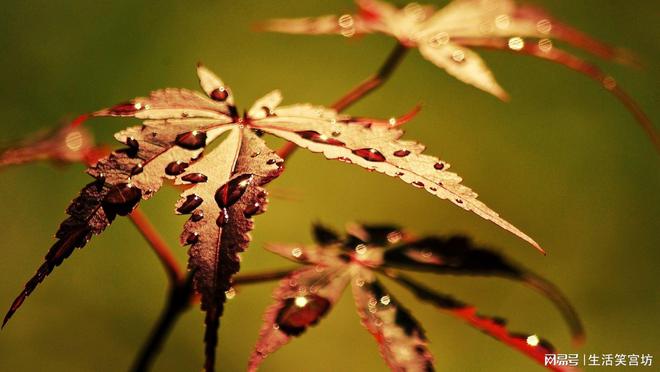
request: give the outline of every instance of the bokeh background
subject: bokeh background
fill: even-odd
[[[243,272],[288,267],[292,264],[261,249],[267,241],[310,243],[310,223],[318,220],[340,229],[349,221],[399,223],[421,233],[445,234],[461,232],[497,248],[554,281],[573,302],[584,320],[588,336],[583,348],[574,348],[558,312],[542,296],[505,280],[420,276],[433,286],[479,305],[483,313],[509,317],[511,330],[535,332],[547,338],[564,351],[587,353],[657,353],[660,316],[658,273],[660,233],[659,158],[640,128],[616,100],[594,82],[558,65],[501,52],[481,53],[513,100],[506,104],[450,77],[412,52],[386,86],[348,111],[352,114],[385,117],[403,113],[419,102],[426,103],[422,112],[407,127],[407,137],[425,142],[430,152],[448,161],[485,202],[539,241],[549,252],[547,257],[490,223],[401,182],[302,151],[295,154],[282,177],[271,184],[272,197],[269,212],[257,218],[253,244],[243,258]],[[167,86],[196,88],[195,63],[202,60],[232,86],[241,108],[275,87],[284,91],[285,103],[306,102],[329,104],[378,68],[394,41],[381,35],[356,39],[254,33],[249,25],[262,18],[348,12],[354,8],[350,0],[304,1],[85,1],[5,0],[0,13],[0,76],[1,141],[4,145],[45,127],[52,127],[63,115],[83,113]],[[129,221],[121,219],[55,271],[0,334],[0,371],[126,371],[147,335],[164,301],[167,283],[159,263]],[[69,202],[89,180],[82,166],[54,167],[46,163],[3,170],[0,174],[1,220],[0,304],[8,306],[41,261]],[[600,62],[655,120],[660,122],[660,45],[656,40],[660,9],[654,0],[535,1],[563,20],[603,40],[632,49],[647,63],[643,71]],[[262,367],[266,371],[386,371],[371,336],[360,327],[349,293],[320,325],[269,358]],[[391,283],[388,287],[425,324],[439,371],[541,371],[533,361],[413,298]],[[258,334],[263,309],[269,304],[273,282],[244,288],[228,305],[221,329],[218,367],[222,371],[243,371]],[[202,313],[195,308],[181,317],[153,370],[160,371],[198,371],[202,362]],[[143,206],[183,262],[187,253],[176,244],[184,219],[171,213],[178,193],[165,189]],[[131,123],[127,120],[101,120],[88,123],[100,141],[111,142],[113,132]]]

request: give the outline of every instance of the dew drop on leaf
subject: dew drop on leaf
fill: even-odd
[[[172,176],[176,176],[182,174],[189,165],[190,164],[183,162],[179,161],[175,161],[168,164],[165,169],[165,173],[168,175]]]
[[[201,173],[191,173],[186,175],[181,178],[184,181],[192,183],[202,183],[207,181],[208,177],[205,175]]]
[[[103,201],[105,209],[113,213],[123,216],[129,214],[140,200],[142,196],[142,190],[127,183],[120,183],[111,188],[108,192]]]
[[[284,306],[280,309],[275,322],[281,331],[289,335],[300,335],[308,326],[316,324],[319,320],[329,309],[331,304],[329,300],[316,294],[311,294],[306,296],[301,296],[285,299]]]
[[[194,131],[187,132],[177,135],[175,142],[177,145],[185,149],[192,150],[196,150],[202,148],[206,145],[206,133],[201,131],[193,130]]]
[[[378,151],[378,150],[371,148],[363,148],[361,149],[354,150],[352,151],[355,155],[359,156],[368,161],[375,162],[383,162],[386,160],[383,154]]]
[[[220,208],[224,208],[229,207],[238,201],[245,192],[252,179],[252,174],[244,174],[233,179],[218,189],[215,195],[215,200]]]
[[[223,88],[218,88],[214,90],[213,90],[210,95],[212,99],[216,101],[223,102],[228,98],[229,94],[227,90]]]
[[[194,194],[191,194],[186,197],[186,199],[177,210],[178,213],[183,214],[188,214],[192,212],[203,203],[203,199],[198,196]]]

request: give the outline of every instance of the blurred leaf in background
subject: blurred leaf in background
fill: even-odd
[[[349,221],[398,223],[425,234],[463,233],[494,246],[506,247],[506,253],[555,282],[573,302],[585,323],[588,340],[582,349],[573,349],[555,311],[534,294],[495,279],[477,282],[467,278],[433,278],[434,288],[450,290],[488,313],[519,314],[510,327],[543,334],[562,350],[591,353],[654,353],[658,348],[656,330],[660,324],[657,273],[660,219],[658,156],[624,108],[592,81],[559,66],[531,58],[486,52],[482,54],[513,100],[505,104],[450,77],[416,55],[409,56],[386,86],[349,110],[349,114],[388,117],[405,111],[422,100],[426,105],[416,119],[406,125],[409,137],[424,141],[430,152],[447,160],[494,210],[534,236],[549,253],[545,258],[491,224],[384,176],[324,160],[319,154],[295,153],[282,177],[269,186],[273,194],[268,213],[257,218],[253,244],[242,260],[244,272],[288,266],[286,261],[262,249],[266,242],[309,242],[309,223],[318,220],[337,227]],[[250,32],[251,23],[268,18],[327,14],[355,8],[350,0],[318,2],[214,1],[110,2],[11,0],[2,4],[0,109],[4,117],[0,141],[5,145],[55,123],[64,115],[91,111],[164,86],[196,88],[194,65],[201,60],[221,74],[228,84],[241,88],[239,105],[244,107],[275,87],[282,90],[288,102],[330,103],[374,71],[389,52],[393,41],[380,35],[348,40],[334,37],[311,38]],[[164,297],[167,283],[158,262],[135,229],[124,218],[74,257],[44,284],[0,336],[0,371],[114,371],[128,368],[156,318]],[[61,168],[40,164],[4,170],[0,175],[2,242],[0,297],[7,307],[45,253],[67,204],[88,180],[81,165]],[[649,29],[658,22],[660,11],[655,1],[578,1],[533,1],[562,20],[602,40],[633,50],[647,63],[643,71],[600,62],[628,90],[656,123],[659,119],[660,47]],[[350,301],[345,297],[320,327],[311,329],[304,340],[296,340],[264,362],[264,370],[382,370],[386,369],[368,333],[359,328]],[[539,369],[534,363],[425,305],[410,309],[425,326],[440,371]],[[245,369],[274,283],[243,288],[228,304],[221,331],[218,368],[225,371]],[[183,316],[154,367],[159,371],[198,370],[202,357],[202,314],[194,309]],[[146,212],[175,248],[184,218],[173,215],[171,206],[179,193],[171,188],[143,205]],[[112,143],[112,133],[131,122],[100,120],[89,123],[99,141]],[[409,294],[396,292],[400,301],[412,302]],[[187,256],[183,247],[177,251],[182,261]]]

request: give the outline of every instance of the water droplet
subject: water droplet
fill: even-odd
[[[363,287],[365,283],[365,280],[361,278],[357,278],[355,281],[355,284],[359,287]]]
[[[82,133],[76,130],[66,135],[65,140],[65,144],[68,149],[72,151],[77,151],[81,149],[84,143],[84,139]]]
[[[429,44],[433,47],[437,48],[448,43],[450,39],[449,33],[445,32],[439,32],[429,39]]]
[[[188,214],[192,212],[203,203],[203,199],[198,196],[194,194],[191,194],[186,197],[186,199],[177,210],[178,213],[183,214]]]
[[[277,159],[271,159],[267,160],[266,164],[268,165],[272,165],[276,163],[277,161]]]
[[[551,32],[552,28],[552,22],[547,19],[542,19],[537,22],[536,27],[539,32],[544,34],[548,34]]]
[[[298,131],[295,133],[306,139],[310,140],[314,142],[332,145],[337,146],[343,146],[346,144],[336,139],[332,138],[325,135],[323,135],[315,131]]]
[[[459,63],[463,63],[465,60],[465,55],[464,51],[460,49],[457,49],[452,52],[451,58],[454,62]]]
[[[254,215],[259,214],[263,212],[262,205],[257,202],[247,207],[244,211],[244,215],[247,219]]]
[[[378,151],[378,150],[371,148],[363,148],[361,149],[354,150],[352,151],[355,155],[359,156],[368,161],[375,162],[384,162],[386,159],[383,154]]]
[[[243,174],[233,179],[218,189],[215,195],[215,200],[220,208],[224,208],[229,207],[238,201],[245,192],[247,188],[250,184],[253,176],[250,174]]]
[[[528,336],[526,339],[527,344],[534,347],[538,346],[540,341],[539,337],[536,335],[535,334]]]
[[[177,135],[175,142],[177,145],[185,149],[192,150],[203,148],[206,144],[206,139],[207,137],[205,132],[195,130],[193,131],[187,132]]]
[[[394,152],[393,155],[399,157],[404,157],[409,155],[410,153],[410,151],[406,150],[398,150]]]
[[[434,169],[439,170],[443,170],[445,166],[445,164],[440,162],[438,162],[434,164]]]
[[[300,248],[294,248],[293,250],[292,248],[291,255],[296,258],[297,258],[301,257],[303,252],[302,251]]]
[[[463,200],[457,198],[456,200],[455,198],[456,203],[461,204],[463,203]]]
[[[204,217],[204,212],[201,210],[195,210],[192,214],[191,219],[193,222],[197,222],[203,219]]]
[[[192,183],[202,183],[207,181],[208,177],[205,175],[201,173],[189,173],[191,174],[184,175],[181,179],[184,181]]]
[[[306,296],[299,296],[286,299],[282,308],[280,309],[275,321],[281,331],[289,335],[300,335],[309,326],[317,323],[321,317],[325,315],[329,309],[331,304],[329,300],[316,294],[311,294]]]
[[[362,255],[366,254],[368,249],[366,245],[364,244],[358,244],[355,249],[355,251],[358,255]]]
[[[140,103],[126,102],[127,103],[122,103],[114,106],[109,110],[112,115],[132,115],[141,110],[146,108]]]
[[[551,40],[546,38],[547,39],[541,39],[538,41],[538,45],[539,49],[543,52],[548,52],[553,48],[553,44]]]
[[[179,161],[175,161],[168,164],[165,169],[165,173],[168,175],[172,176],[176,176],[182,174],[189,165],[190,164],[183,162]]]
[[[507,14],[503,14],[498,16],[495,18],[495,26],[500,29],[507,29],[510,25],[510,18]]]
[[[513,50],[518,51],[523,49],[525,44],[523,39],[520,37],[511,37],[508,41],[508,47]]]
[[[231,287],[226,291],[225,290],[225,295],[228,300],[235,298],[236,292],[235,288]]]
[[[380,298],[380,303],[386,306],[390,304],[391,300],[391,298],[387,295],[385,295]]]
[[[139,163],[133,167],[130,173],[130,177],[132,177],[139,174],[143,172],[144,169],[142,163]]]
[[[229,96],[229,92],[223,87],[215,89],[211,92],[210,96],[213,100],[217,101],[222,102],[226,101]]]
[[[139,148],[139,142],[133,137],[128,137],[126,140],[126,144],[130,149],[135,151],[136,153]]]
[[[216,221],[217,226],[221,227],[221,228],[225,226],[225,224],[229,222],[229,217],[228,212],[226,208],[222,208]]]
[[[419,188],[423,188],[424,187],[424,183],[419,181],[416,181],[412,182],[412,185]]]
[[[186,239],[186,243],[189,244],[194,244],[198,242],[199,238],[199,234],[195,232],[190,234],[189,234]]]
[[[605,89],[610,90],[614,90],[612,89],[616,88],[617,84],[616,80],[611,76],[607,76],[603,78],[602,83]]]
[[[401,231],[393,231],[389,233],[388,233],[386,237],[387,241],[391,244],[394,244],[400,242],[403,237],[403,235]]]
[[[395,176],[400,177],[406,174],[403,172],[397,172],[396,171]]]
[[[141,199],[142,195],[142,190],[128,183],[120,183],[111,188],[106,195],[103,201],[104,207],[107,211],[123,216],[129,214]]]

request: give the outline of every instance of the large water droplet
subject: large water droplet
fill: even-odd
[[[187,236],[186,241],[187,244],[196,244],[199,239],[199,234],[195,232],[196,233],[192,233]]]
[[[440,162],[438,162],[434,164],[434,169],[439,170],[443,170],[445,166],[445,164]]]
[[[191,174],[184,175],[181,179],[184,181],[192,183],[202,183],[207,181],[208,177],[205,175],[201,173],[189,173]]]
[[[300,296],[286,299],[282,308],[280,309],[275,321],[281,331],[289,335],[300,335],[309,326],[317,323],[321,317],[325,315],[329,309],[331,304],[329,300],[316,294],[311,294],[306,296]]]
[[[114,115],[132,115],[141,110],[145,109],[145,106],[140,103],[127,102],[116,105],[109,109],[110,113]]]
[[[243,174],[233,179],[218,189],[215,195],[215,200],[220,208],[224,208],[229,207],[238,201],[252,181],[252,174]]]
[[[104,207],[105,210],[111,213],[115,213],[121,216],[129,214],[141,199],[142,195],[142,190],[127,183],[120,183],[111,188],[106,195],[103,201]]]
[[[183,214],[189,214],[202,204],[203,200],[203,199],[198,196],[194,194],[191,194],[186,197],[186,199],[177,210],[178,213]]]
[[[210,95],[211,98],[216,101],[223,102],[229,97],[229,93],[224,87],[222,88],[218,88],[212,91]]]
[[[175,142],[177,145],[185,149],[192,150],[203,148],[206,144],[206,139],[207,137],[205,132],[195,130],[193,131],[187,132],[177,135]]]
[[[168,175],[174,176],[182,174],[189,165],[190,164],[183,162],[179,161],[175,161],[168,164],[165,169],[165,173]]]
[[[314,142],[332,145],[337,146],[344,146],[345,143],[334,138],[329,137],[321,134],[315,131],[298,131],[295,133],[306,139],[310,140]]]
[[[139,163],[133,167],[130,173],[130,177],[136,176],[137,175],[143,172],[144,169],[142,163]]]
[[[410,153],[410,151],[406,150],[398,150],[394,152],[393,155],[399,157],[404,157],[409,155]]]
[[[368,161],[375,162],[384,162],[386,159],[383,154],[378,151],[378,150],[371,148],[363,148],[361,149],[354,150],[352,151],[355,155],[359,156]]]

